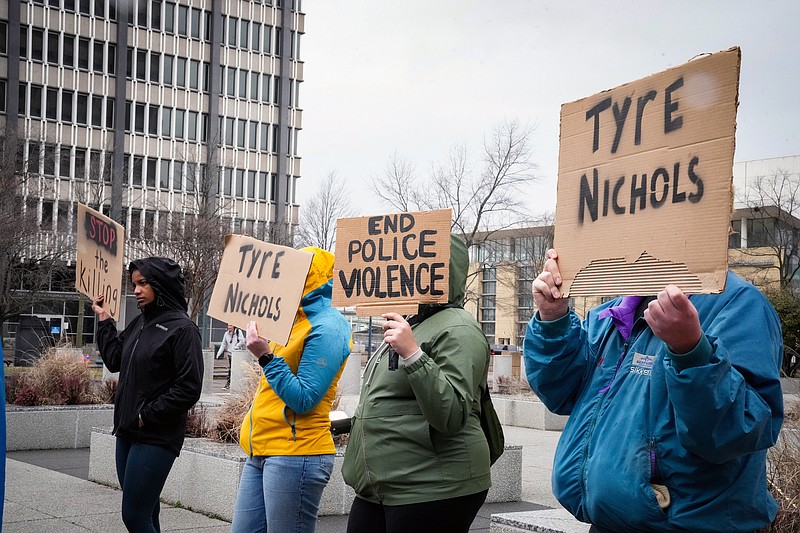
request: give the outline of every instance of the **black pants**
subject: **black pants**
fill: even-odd
[[[485,500],[488,492],[488,490],[471,495],[443,500],[396,506],[386,506],[369,502],[356,496],[349,514],[347,533],[466,533]]]

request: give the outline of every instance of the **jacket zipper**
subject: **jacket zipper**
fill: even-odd
[[[589,522],[590,518],[586,514],[585,508],[587,508],[586,501],[586,471],[588,454],[588,450],[601,409],[603,401],[603,394],[611,388],[621,364],[627,353],[629,345],[628,340],[624,344],[613,375],[609,384],[598,392],[601,396],[594,408],[592,419],[582,450],[582,458],[581,463],[580,478],[582,506],[584,510],[583,515],[583,520]]]

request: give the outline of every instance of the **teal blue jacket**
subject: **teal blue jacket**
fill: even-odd
[[[780,324],[773,307],[756,288],[729,272],[725,291],[718,295],[694,295],[689,298],[698,311],[704,335],[691,353],[676,356],[652,332],[642,317],[637,319],[627,343],[613,326],[611,318],[597,319],[601,310],[619,303],[618,299],[591,310],[583,324],[573,312],[550,323],[534,317],[528,325],[524,346],[526,373],[532,388],[551,411],[571,416],[560,438],[554,461],[552,481],[554,495],[577,519],[619,532],[669,531],[702,532],[750,532],[770,524],[778,508],[766,487],[766,450],[776,442],[784,415],[779,373],[783,351]],[[670,503],[662,510],[653,486],[667,487]]]

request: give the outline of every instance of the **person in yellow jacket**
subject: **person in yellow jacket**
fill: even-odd
[[[240,445],[248,455],[241,478],[233,515],[232,532],[314,532],[321,495],[332,473],[335,449],[330,429],[329,414],[341,374],[350,351],[350,325],[331,304],[334,256],[330,252],[314,247],[302,248],[314,254],[288,344],[281,346],[259,337],[255,323],[250,322],[247,332],[247,349],[258,358],[263,373],[251,408],[245,416],[240,433]]]

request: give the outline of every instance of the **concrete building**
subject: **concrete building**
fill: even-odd
[[[296,224],[298,215],[295,193],[301,169],[297,137],[303,125],[299,99],[304,67],[299,55],[305,22],[300,0],[14,0],[0,4],[0,126],[13,128],[25,142],[25,209],[34,210],[41,227],[41,247],[60,237],[74,238],[78,202],[97,208],[125,226],[130,250],[189,216],[194,216],[205,197],[232,231],[266,239],[277,225]],[[54,290],[52,304],[30,310],[32,314],[61,320],[68,331],[77,328],[78,300],[76,292]],[[94,326],[88,308],[84,330],[91,336]]]

